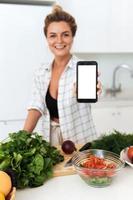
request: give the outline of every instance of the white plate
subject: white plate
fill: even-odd
[[[129,147],[128,147],[124,149],[120,152],[120,158],[124,161],[129,165],[132,167],[133,167],[133,162],[132,164],[127,155],[127,150],[128,152]]]

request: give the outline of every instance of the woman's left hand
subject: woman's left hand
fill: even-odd
[[[97,88],[97,95],[100,96],[102,92],[102,85],[100,81],[98,79]],[[98,78],[100,76],[100,72],[98,72]]]
[[[100,81],[98,81],[97,86],[97,95],[100,96],[102,92],[102,85]]]

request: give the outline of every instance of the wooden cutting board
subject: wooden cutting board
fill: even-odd
[[[74,153],[72,154],[66,155],[68,154],[63,153],[63,152],[59,146],[58,148],[63,156],[64,156],[64,161],[60,163],[55,166],[54,167],[53,176],[55,177],[60,176],[71,175],[76,173],[75,168],[74,170],[74,166],[64,167],[66,166],[64,166],[67,161],[74,155]],[[76,148],[78,149],[83,145],[77,145]]]

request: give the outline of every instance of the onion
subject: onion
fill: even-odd
[[[64,141],[61,147],[64,153],[66,154],[70,154],[74,152],[75,150],[76,152],[76,148],[74,143],[70,140],[65,140],[67,141]]]

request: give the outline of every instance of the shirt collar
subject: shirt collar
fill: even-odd
[[[44,65],[44,69],[50,71],[52,66],[52,63],[53,61],[49,63],[45,63]]]
[[[66,68],[72,68],[70,69],[75,68],[75,66],[77,62],[78,59],[77,58],[75,55],[72,55],[72,56],[67,64]]]
[[[74,55],[72,55],[69,61],[66,66],[66,70],[68,68],[74,69],[72,68],[75,68],[75,66],[78,60],[76,56]],[[52,65],[53,61],[52,62],[45,64],[44,65],[45,70],[51,70]]]

